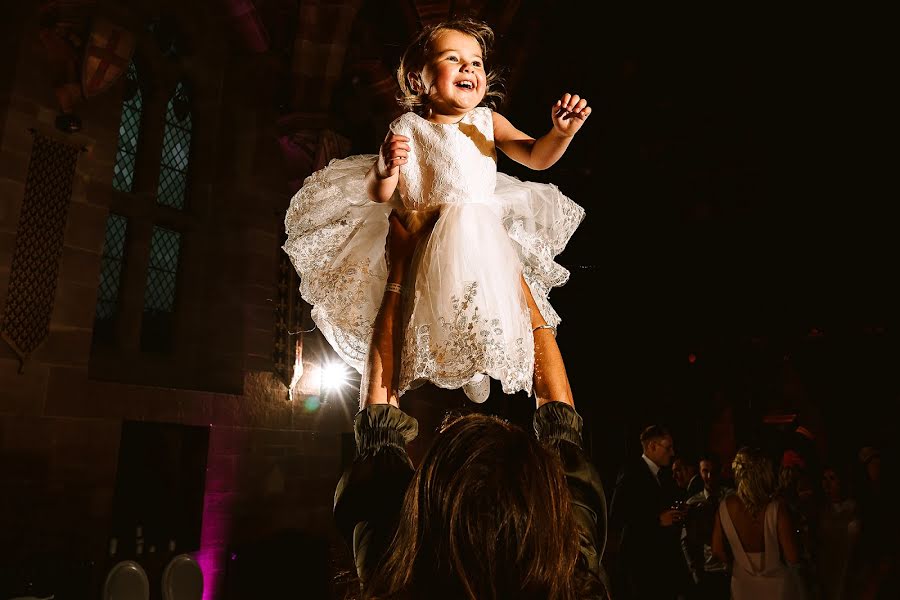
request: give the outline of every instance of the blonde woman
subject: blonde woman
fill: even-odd
[[[800,560],[798,544],[788,510],[781,501],[772,498],[777,486],[773,462],[759,449],[742,448],[736,455],[732,465],[737,492],[723,500],[716,515],[712,541],[712,552],[722,561],[731,566],[731,597],[736,600],[764,598],[774,600],[803,600],[805,595],[801,579],[794,567]]]

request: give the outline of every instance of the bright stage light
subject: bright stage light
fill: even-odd
[[[348,376],[347,370],[342,363],[335,362],[324,365],[321,371],[321,385],[324,390],[337,390],[343,387],[347,384]]]

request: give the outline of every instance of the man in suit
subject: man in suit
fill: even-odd
[[[644,429],[640,437],[643,452],[640,457],[627,463],[618,476],[611,504],[610,517],[611,528],[620,534],[618,552],[621,595],[632,600],[652,599],[657,600],[677,599],[685,594],[691,581],[680,543],[681,528],[685,513],[675,507],[675,501],[684,497],[672,478],[670,466],[674,453],[673,438],[666,429],[656,424]]]

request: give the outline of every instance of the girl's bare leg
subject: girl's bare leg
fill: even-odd
[[[535,365],[533,380],[533,385],[537,407],[551,401],[561,401],[574,406],[573,396],[562,357],[553,330],[548,328],[534,329],[546,324],[523,277],[521,277],[521,284],[529,310],[533,332]]]

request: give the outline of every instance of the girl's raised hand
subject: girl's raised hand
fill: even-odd
[[[592,111],[588,105],[587,100],[576,95],[565,93],[553,106],[551,115],[553,126],[556,131],[564,136],[570,137],[575,135]]]
[[[399,135],[389,132],[380,148],[376,173],[380,179],[386,179],[395,175],[399,172],[399,168],[402,164],[406,164],[410,148],[408,144],[409,138],[405,136]]]

